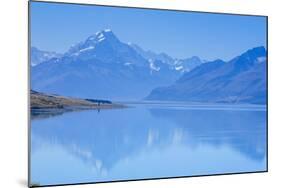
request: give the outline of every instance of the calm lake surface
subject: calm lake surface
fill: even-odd
[[[43,185],[107,181],[152,178],[199,175],[242,172],[262,171],[266,170],[266,107],[257,105],[207,105],[171,103],[167,104],[129,104],[132,108],[106,110],[91,110],[65,113],[45,118],[34,118],[31,123],[31,183]]]

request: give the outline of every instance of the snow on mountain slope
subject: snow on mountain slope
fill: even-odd
[[[173,83],[180,75],[176,70],[170,69],[168,65],[158,60],[154,61],[150,61],[139,54],[136,50],[126,43],[120,41],[111,30],[104,30],[94,34],[83,41],[73,46],[62,56],[57,58],[53,58],[32,68],[32,73],[31,77],[32,85],[32,89],[39,91],[55,93],[63,95],[72,96],[93,98],[120,99],[140,99],[147,95],[149,91],[158,86],[163,86]]]
[[[218,60],[202,64],[191,71],[184,74],[173,84],[169,86],[156,88],[148,95],[146,99],[151,100],[174,100],[185,101],[208,102],[222,102],[239,103],[243,102],[248,103],[256,103],[265,104],[266,102],[266,51],[264,47],[258,47],[249,50],[241,55],[234,58],[230,62],[225,62]]]
[[[50,52],[41,50],[35,47],[31,47],[30,55],[31,61],[31,66],[35,66],[43,62],[51,59],[52,58],[60,57],[62,55],[55,52]]]

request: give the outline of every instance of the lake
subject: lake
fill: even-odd
[[[43,185],[96,182],[183,176],[262,171],[266,170],[267,153],[266,132],[266,107],[259,105],[188,104],[180,103],[170,103],[138,104],[130,103],[128,108],[105,110],[91,110],[62,113],[44,118],[34,118],[31,122],[31,183]]]

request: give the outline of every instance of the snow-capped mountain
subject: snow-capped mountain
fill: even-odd
[[[167,65],[169,65],[169,68],[180,72],[182,73],[191,71],[191,70],[205,62],[206,61],[201,60],[199,57],[195,56],[189,58],[183,59],[179,59],[170,57],[170,56],[165,53],[160,53],[158,54],[153,52],[149,50],[145,50],[138,46],[138,45],[129,43],[131,44],[128,44],[133,48],[141,55],[145,58],[149,60],[151,62],[160,61]]]
[[[31,47],[31,53],[30,51],[31,57],[30,56],[31,60],[31,66],[35,66],[43,62],[51,59],[52,58],[60,57],[62,55],[55,52],[50,52],[41,50],[35,47]]]
[[[228,62],[218,60],[211,62],[206,62],[195,56],[185,59],[176,59],[171,57],[164,53],[158,54],[151,51],[146,51],[138,46],[122,42],[116,36],[111,30],[107,29],[96,33],[84,40],[73,46],[64,54],[60,56],[44,55],[50,59],[34,63],[31,72],[31,88],[38,91],[76,97],[118,100],[132,100],[143,99],[146,95],[148,100],[168,100],[227,102],[240,102],[265,103],[266,97],[266,51],[264,47],[258,47],[248,51]],[[32,52],[36,52],[32,56],[37,58],[38,50],[33,47]]]
[[[84,41],[81,42],[76,45],[72,46],[66,54],[67,56],[81,60],[86,60],[95,58],[106,63],[118,63],[116,64],[122,63],[138,65],[144,66],[147,65],[147,60],[140,55],[133,49],[127,44],[120,41],[111,30],[107,29],[95,34],[89,37]]]
[[[153,90],[147,97],[148,100],[173,100],[186,101],[209,102],[225,102],[238,103],[242,102],[251,103],[257,103],[266,104],[266,51],[264,47],[258,47],[249,50],[241,55],[234,58],[230,62],[225,62],[221,60],[205,63],[188,72],[183,75],[173,84],[167,87],[159,87]]]
[[[158,54],[154,52],[149,50],[145,50],[143,49],[139,46],[135,44],[129,43],[130,46],[134,49],[141,55],[145,58],[151,61],[153,61],[157,60],[161,61],[166,64],[170,65],[174,65],[174,61],[175,62],[174,58],[173,58],[168,55],[164,53],[160,53]]]
[[[107,29],[96,33],[85,40],[73,46],[62,56],[57,58],[53,58],[34,67],[33,66],[31,79],[32,83],[32,89],[39,91],[77,97],[121,99],[139,99],[144,97],[154,88],[158,86],[162,86],[171,84],[180,76],[179,71],[170,68],[168,64],[158,60],[151,61],[139,54],[136,50],[126,43],[121,42],[112,31]]]
[[[175,69],[182,72],[182,73],[191,71],[191,70],[204,63],[204,61],[200,59],[200,58],[196,56],[192,56],[192,57],[184,59],[176,59],[174,65]]]

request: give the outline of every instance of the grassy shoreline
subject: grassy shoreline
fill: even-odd
[[[84,99],[78,98],[68,97],[52,94],[48,94],[39,92],[32,90],[31,89],[30,98],[30,106],[32,111],[40,111],[44,112],[45,111],[62,111],[60,112],[67,111],[85,110],[90,109],[106,109],[121,108],[125,108],[126,106],[122,104],[114,103],[110,101],[106,100],[90,99]]]

